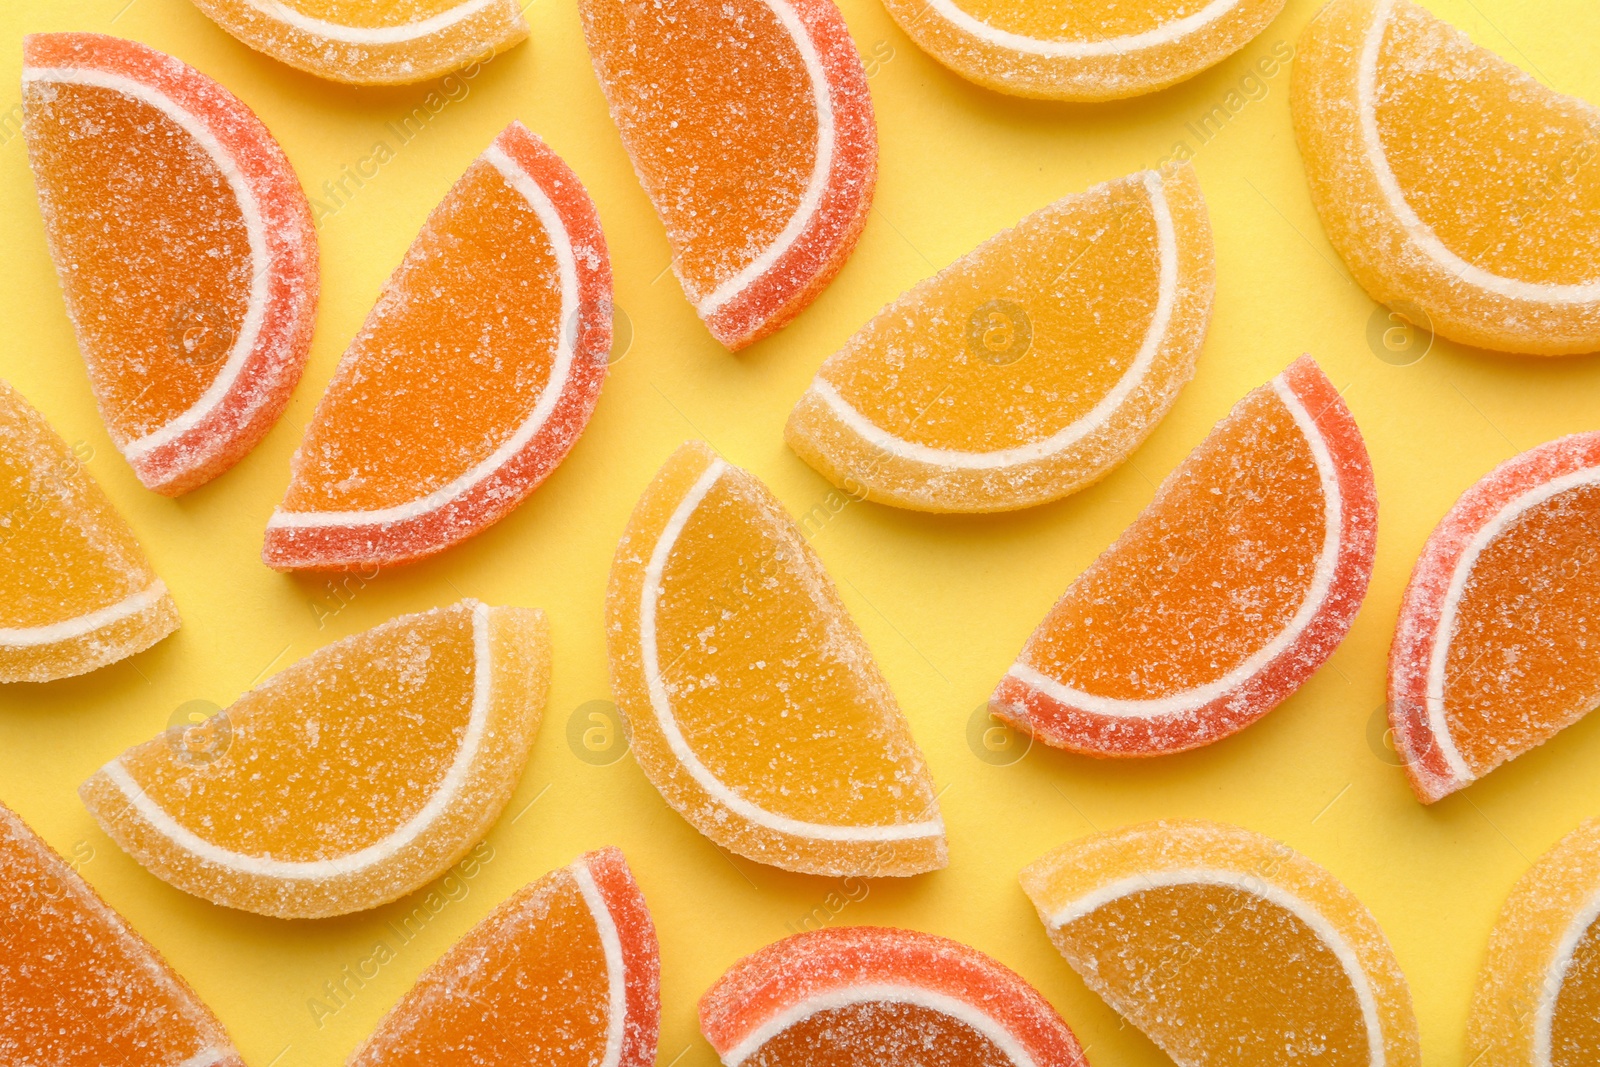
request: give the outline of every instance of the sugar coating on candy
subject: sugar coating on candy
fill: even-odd
[[[799,454],[847,492],[902,506],[931,511],[992,511],[1040,503],[1082,489],[1118,465],[1145,439],[1191,376],[1208,326],[1214,286],[1212,245],[1205,205],[1192,169],[1182,164],[1161,173],[1146,171],[1064,198],[1003,232],[890,304],[827,361],[789,419],[785,437]]]
[[[547,628],[541,612],[467,602],[399,618],[326,647],[273,677],[201,725],[173,729],[124,753],[90,778],[81,789],[84,801],[107,833],[149,870],[182,889],[222,904],[270,915],[307,918],[366,909],[407,894],[443,872],[486,834],[506,803],[522,771],[543,707],[550,667]]]
[[[445,1061],[465,1067],[648,1067],[655,1062],[659,1024],[659,967],[656,935],[644,900],[618,848],[610,847],[589,854],[521,889],[465,935],[421,976],[350,1060],[349,1067],[428,1067]]]
[[[244,1067],[220,1023],[159,954],[123,921],[67,863],[39,838],[11,810],[0,803],[0,1010],[0,1061],[9,1064],[115,1064],[119,1067],[172,1067],[175,1063],[209,1067]]]
[[[1288,696],[1327,659],[1348,631],[1371,574],[1376,528],[1376,501],[1370,462],[1356,427],[1333,386],[1308,357],[1244,399],[1159,487],[1153,501],[1113,545],[1076,579],[1032,636],[991,700],[996,713],[1053,745],[1099,756],[1151,755],[1206,745],[1246,727]]]
[[[1463,494],[1431,535],[1417,563],[1405,596],[1390,656],[1389,715],[1414,788],[1425,803],[1441,798],[1545,741],[1584,716],[1600,701],[1600,671],[1591,648],[1600,610],[1600,433],[1583,433],[1548,442],[1501,465]]]
[[[1510,891],[1493,928],[1469,1012],[1467,1052],[1480,1067],[1581,1067],[1600,1061],[1600,902],[1600,820],[1589,820],[1540,857]]]
[[[110,433],[146,486],[173,496],[217,476],[249,451],[276,421],[304,366],[318,293],[317,252],[309,208],[292,169],[266,128],[246,106],[210,79],[169,56],[115,37],[71,33],[32,35],[25,41],[24,129],[50,247],[95,395]]]
[[[432,79],[464,67],[463,77],[473,77],[481,65],[527,37],[527,26],[518,0],[285,0],[270,5],[246,0],[194,0],[196,7],[245,44],[295,68],[333,81],[361,85],[409,84]]]
[[[1024,869],[1021,881],[1059,950],[1088,986],[1162,1048],[1181,1067],[1237,1062],[1270,1067],[1385,1064],[1389,1067],[1413,1067],[1420,1063],[1416,1022],[1404,978],[1380,928],[1359,901],[1334,876],[1277,842],[1234,826],[1172,820],[1129,827],[1066,844]]]
[[[607,631],[614,690],[631,727],[632,752],[668,803],[714,842],[739,854],[787,869],[830,874],[913,874],[945,865],[943,827],[929,770],[887,685],[819,560],[782,507],[755,478],[717,458],[706,445],[691,442],[670,457],[637,505],[614,560],[607,600]]]
[[[1086,1067],[1087,1061],[1074,1035],[1053,1009],[1024,979],[989,957],[959,942],[915,931],[875,927],[835,927],[806,932],[768,946],[734,964],[700,1000],[701,1029],[727,1067],[789,1067],[910,1063],[931,1067],[1022,1067],[1027,1064]]]
[[[520,123],[513,123],[466,172],[430,216],[342,359],[293,459],[291,483],[267,533],[264,557],[271,566],[327,568],[402,562],[439,551],[497,522],[531,493],[561,461],[584,429],[598,399],[611,343],[611,277],[605,242],[593,205],[570,168]]]
[[[676,271],[685,293],[720,342],[737,349],[780,327],[815,296],[847,258],[865,221],[876,179],[876,131],[864,69],[833,0],[729,0],[718,4],[673,0],[644,4],[620,0],[582,0],[579,6],[590,54],[614,118],[641,182],[666,227]]]
[[[1423,326],[1464,344],[1522,353],[1559,354],[1594,351],[1600,341],[1600,107],[1556,93],[1409,0],[1335,0],[1305,29],[1296,58],[1292,102],[1296,129],[1316,205],[1331,239],[1367,292]]]
[[[1021,96],[1080,101],[1112,100],[1155,91],[1197,74],[1237,51],[1263,30],[1284,7],[1283,0],[1158,0],[1133,4],[1110,4],[1081,0],[890,0],[885,6],[915,42],[943,64],[980,85]]]
[[[87,672],[146,649],[179,627],[177,608],[126,523],[84,467],[93,449],[69,447],[19,393],[0,379],[0,682],[46,681]]]

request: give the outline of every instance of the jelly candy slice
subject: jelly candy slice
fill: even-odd
[[[310,344],[318,293],[317,246],[307,199],[281,149],[253,112],[220,85],[170,56],[118,38],[84,32],[29,35],[24,43],[24,131],[49,243],[96,399],[111,436],[145,486],[176,496],[221,474],[248,453],[276,422],[303,370]]]
[[[1163,821],[1128,827],[1065,844],[1025,868],[1020,879],[1055,944],[1086,985],[1156,1043],[1180,1067],[1244,1064],[1262,1067],[1419,1067],[1418,1029],[1405,979],[1379,926],[1359,900],[1330,873],[1276,841],[1237,827],[1194,821]]]
[[[5,806],[0,803],[0,1063],[100,1067],[244,1067],[221,1024],[156,950],[126,924],[72,868]]]
[[[874,927],[838,927],[808,931],[772,944],[734,964],[700,1000],[701,1029],[726,1067],[872,1067],[897,1063],[926,1067],[1088,1067],[1075,1036],[1047,1001],[1020,976],[977,950],[945,938],[909,930]]]
[[[513,122],[478,158],[434,210],[343,357],[293,459],[290,486],[268,524],[263,557],[275,569],[336,569],[401,563],[435,553],[488,527],[508,514],[554,470],[581,434],[598,400],[611,344],[612,287],[606,246],[592,201],[566,164],[521,124]]]
[[[1501,465],[1463,494],[1430,536],[1417,563],[1403,600],[1389,663],[1389,713],[1396,744],[1417,796],[1428,804],[1463,787],[1582,718],[1600,701],[1600,664],[1592,653],[1592,633],[1600,621],[1600,433],[1588,432],[1548,442]]]
[[[9,384],[0,379],[0,682],[47,681],[85,673],[146,649],[177,629],[181,621],[169,592],[153,570],[129,527],[82,465],[79,456]]]
[[[544,614],[528,608],[493,608],[469,599],[452,606],[399,618],[326,647],[280,673],[198,727],[176,727],[109,762],[79,789],[85,803],[107,833],[145,867],[174,886],[219,904],[287,918],[323,917],[367,909],[410,893],[450,867],[490,830],[521,775],[545,700],[551,656]]]
[[[679,283],[714,337],[730,349],[739,349],[780,328],[814,299],[848,258],[864,225],[876,179],[876,127],[862,62],[833,0],[658,0],[579,0],[584,32],[599,81],[638,176],[665,225]]]
[[[430,80],[456,69],[482,63],[523,40],[528,32],[519,0],[289,0],[194,0],[195,6],[244,44],[302,71],[334,81],[362,85],[403,84]]]
[[[631,726],[632,751],[646,775],[672,807],[711,841],[740,855],[789,870],[828,875],[908,875],[943,867],[946,861],[944,830],[932,779],[894,698],[814,551],[765,486],[700,443],[689,443],[669,458],[634,510],[613,562],[607,597],[607,634],[614,693]]]
[[[1207,745],[1245,728],[1294,692],[1334,651],[1349,629],[1371,576],[1376,535],[1376,499],[1370,462],[1358,430],[1337,391],[1308,356],[1244,398],[1163,483],[1144,512],[1069,588],[1034,633],[990,700],[994,714],[1054,746],[1102,757],[1152,756]]]
[[[659,966],[656,934],[646,904],[619,849],[610,847],[595,851],[521,889],[465,935],[423,974],[350,1060],[347,1067],[431,1067],[444,1063],[466,1067],[646,1067],[655,1064],[659,1026]]]
[[[1305,28],[1294,64],[1290,106],[1315,205],[1330,239],[1366,291],[1416,324],[1463,344],[1518,353],[1561,354],[1600,350],[1600,107],[1555,93],[1409,0],[1334,0]]]
[[[1076,101],[1103,101],[1153,92],[1188,78],[1232,55],[1267,27],[1283,8],[1285,0],[1151,0],[1125,5],[1057,0],[886,0],[886,7],[905,32],[924,50],[956,73],[988,88],[1021,96]]]
[[[785,436],[798,455],[851,494],[921,511],[974,512],[1019,508],[1059,498],[1093,483],[1129,456],[1163,416],[1193,371],[1209,322],[1214,284],[1212,244],[1205,206],[1192,167],[1181,165],[1161,173],[1145,171],[1064,199],[1023,220],[891,303],[826,362],[790,417]]]
[[[1568,835],[1533,865],[1513,888],[1490,935],[1487,959],[1478,979],[1468,1021],[1468,1053],[1475,1067],[1589,1067],[1600,1062],[1600,820],[1590,820]]]

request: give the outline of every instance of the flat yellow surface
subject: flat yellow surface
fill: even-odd
[[[1287,72],[1252,74],[1257,60],[1289,50],[1317,3],[1299,0],[1241,53],[1186,84],[1133,102],[1079,108],[1014,100],[972,87],[919,53],[873,0],[841,4],[868,66],[883,144],[878,198],[859,248],[835,284],[786,331],[736,357],[712,343],[675,285],[663,232],[632,174],[587,61],[573,0],[532,0],[530,39],[465,82],[358,91],[304,76],[238,44],[182,0],[28,0],[0,7],[0,368],[70,441],[93,448],[88,467],[130,519],[183,610],[184,628],[151,651],[85,678],[0,692],[0,793],[193,982],[256,1067],[339,1064],[425,966],[515,888],[584,850],[612,842],[624,848],[651,905],[662,940],[662,1065],[715,1062],[695,1023],[695,999],[733,960],[810,922],[898,924],[956,937],[989,952],[1033,981],[1079,1033],[1097,1067],[1160,1064],[1164,1057],[1088,992],[1051,947],[1014,878],[1021,866],[1055,844],[1097,829],[1168,815],[1233,821],[1284,840],[1346,881],[1383,924],[1412,983],[1428,1064],[1460,1064],[1469,991],[1499,902],[1530,861],[1600,806],[1600,719],[1592,720],[1430,810],[1415,802],[1383,741],[1384,662],[1403,584],[1427,533],[1459,493],[1497,462],[1559,434],[1597,427],[1600,361],[1539,362],[1466,351],[1442,341],[1409,366],[1373,343],[1375,304],[1350,282],[1312,212],[1291,132]],[[813,540],[902,701],[942,789],[952,865],[944,873],[867,887],[786,874],[722,855],[662,803],[628,757],[605,766],[580,758],[582,730],[610,697],[600,618],[610,555],[635,498],[672,448],[696,436],[761,476],[797,515],[824,501],[829,486],[782,445],[781,424],[820,362],[889,298],[1054,197],[1156,162],[1182,140],[1193,150],[1216,228],[1216,316],[1196,379],[1133,461],[1076,498],[1007,517],[940,518],[855,502],[829,517]],[[548,715],[518,793],[490,837],[494,859],[444,897],[419,936],[400,946],[388,923],[424,903],[423,893],[367,915],[298,924],[227,911],[168,887],[120,853],[77,802],[76,785],[124,747],[157,734],[189,700],[225,705],[259,679],[340,636],[462,596],[544,607],[554,628],[555,673]],[[120,33],[176,55],[229,86],[273,128],[321,212],[323,297],[310,367],[279,427],[233,472],[176,502],[142,490],[100,426],[57,290],[16,122],[21,35],[30,30]],[[262,527],[286,485],[288,459],[335,362],[425,216],[470,160],[514,117],[544,136],[587,183],[607,227],[620,303],[635,331],[585,436],[547,484],[506,522],[434,561],[361,580],[279,576],[259,562]],[[1012,763],[969,741],[972,717],[1048,605],[1141,509],[1159,482],[1237,398],[1309,350],[1342,389],[1372,451],[1382,506],[1376,575],[1364,608],[1343,648],[1293,699],[1238,737],[1199,752],[1139,764],[1101,763],[1037,749]],[[1590,0],[1426,0],[1430,8],[1563,91],[1600,101],[1591,43],[1600,39],[1600,8]],[[373,978],[358,975],[380,939],[395,949]],[[402,144],[398,123],[420,105],[429,118]]]

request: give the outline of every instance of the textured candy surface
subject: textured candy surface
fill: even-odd
[[[547,624],[541,611],[495,607],[469,601],[401,618],[327,646],[272,678],[202,725],[173,729],[111,761],[80,788],[85,804],[110,836],[149,870],[179,888],[220,904],[280,917],[320,917],[371,908],[415,890],[456,862],[490,830],[520,777],[546,698],[550,658]]]
[[[1600,350],[1600,107],[1555,93],[1409,0],[1333,0],[1304,31],[1294,66],[1291,107],[1314,201],[1331,240],[1367,292],[1419,324],[1464,344],[1519,353],[1560,354]]]
[[[429,1067],[446,1062],[459,1067],[646,1067],[655,1063],[659,1025],[659,962],[655,930],[645,902],[619,849],[608,847],[585,855],[521,889],[465,935],[423,974],[349,1061],[349,1067]]]
[[[1255,721],[1292,693],[1330,656],[1349,629],[1370,578],[1376,537],[1376,499],[1370,462],[1358,430],[1334,387],[1308,356],[1244,399],[1159,487],[1153,501],[1116,542],[1076,579],[1031,637],[990,701],[995,714],[1053,745],[1097,756],[1147,756],[1188,749],[1218,741]]]
[[[518,0],[272,0],[194,0],[195,6],[244,44],[298,69],[333,81],[364,85],[403,84],[424,81],[487,60],[525,39],[528,29]]]
[[[1600,608],[1600,432],[1559,438],[1505,462],[1464,493],[1430,536],[1417,563],[1403,600],[1389,663],[1389,713],[1397,747],[1419,799],[1429,803],[1463,787],[1582,718],[1600,701],[1600,668],[1590,648]]]
[[[1561,840],[1526,872],[1509,894],[1490,936],[1487,957],[1479,976],[1468,1021],[1468,1053],[1478,1067],[1586,1067],[1600,1061],[1600,889],[1600,820],[1590,820]]]
[[[734,964],[700,1000],[701,1029],[727,1067],[873,1067],[887,1063],[923,1067],[1087,1067],[1087,1060],[1072,1032],[1046,1000],[1020,976],[977,950],[945,938],[909,930],[875,927],[830,927],[799,934],[768,946]]]
[[[877,169],[876,129],[863,66],[834,0],[660,0],[646,5],[625,0],[579,0],[585,38],[614,120],[645,189],[665,225],[682,289],[716,338],[730,349],[740,348],[781,327],[817,295],[852,252],[870,207]]]
[[[290,485],[267,530],[263,559],[274,568],[346,568],[404,562],[440,551],[490,526],[522,503],[564,458],[588,422],[604,380],[611,341],[611,275],[605,242],[593,204],[567,165],[520,123],[512,123],[466,172],[430,216],[342,359],[293,459]]]
[[[160,955],[116,914],[71,867],[4,805],[0,803],[0,1063],[72,1067],[174,1067],[244,1067],[220,1023]]]
[[[80,457],[9,384],[0,379],[0,682],[45,681],[81,674],[146,649],[175,630],[181,621],[163,582],[155,574],[128,525],[83,466]]]
[[[1417,1026],[1406,981],[1380,928],[1365,907],[1331,874],[1276,841],[1237,827],[1193,821],[1162,821],[1123,828],[1067,843],[1025,868],[1020,879],[1054,942],[1088,986],[1155,1042],[1181,1067],[1234,1063],[1263,1067],[1357,1067],[1417,1067],[1420,1063]]]
[[[93,390],[110,433],[146,487],[175,496],[222,473],[246,454],[275,423],[302,371],[310,343],[318,292],[317,248],[309,207],[297,178],[274,139],[249,108],[215,82],[171,57],[132,42],[91,33],[34,34],[24,41],[24,130],[50,247]]]
[[[1209,321],[1214,285],[1212,243],[1205,205],[1191,167],[1180,165],[1163,173],[1143,172],[1070,196],[1024,219],[893,302],[827,360],[789,419],[785,438],[801,457],[851,494],[919,510],[973,512],[1018,508],[1059,498],[1098,480],[1130,455],[1163,416],[1194,369]]]
[[[636,506],[614,559],[607,596],[607,637],[614,692],[631,726],[632,750],[644,772],[670,805],[713,842],[736,853],[789,870],[832,875],[905,875],[945,866],[945,835],[931,776],[895,700],[816,554],[781,506],[755,477],[724,462],[702,443],[689,443],[670,457]]]
[[[1135,4],[1112,4],[1083,0],[885,0],[889,12],[918,45],[955,72],[985,87],[1021,96],[1078,101],[1110,100],[1153,92],[1193,76],[1239,50],[1266,27],[1284,7],[1284,0],[1148,0]]]

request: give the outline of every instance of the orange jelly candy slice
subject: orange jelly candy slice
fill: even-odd
[[[461,1067],[648,1067],[655,1063],[659,1026],[659,962],[655,930],[643,897],[619,849],[608,847],[585,855],[520,890],[464,936],[420,978],[349,1061],[347,1067],[434,1067],[442,1062]]]
[[[522,773],[545,701],[551,657],[544,614],[524,608],[493,608],[469,599],[452,606],[399,618],[326,647],[280,673],[201,725],[174,728],[109,762],[79,789],[85,803],[107,834],[151,872],[186,892],[235,908],[287,918],[323,917],[371,908],[409,893],[445,871],[489,832]]]
[[[1022,96],[1075,101],[1101,101],[1150,93],[1190,77],[1232,55],[1260,33],[1282,10],[1285,0],[1143,0],[1134,4],[1111,4],[1087,0],[887,0],[884,5],[912,40],[948,68],[986,88]]]
[[[333,81],[363,85],[404,84],[430,80],[456,69],[482,63],[526,38],[527,27],[519,0],[211,0],[194,0],[195,6],[244,44],[298,69]]]
[[[179,628],[177,609],[163,582],[155,574],[127,524],[82,465],[79,456],[9,384],[0,379],[0,682],[42,682],[85,673],[146,649]]]
[[[1358,430],[1337,391],[1308,356],[1244,398],[1163,483],[1143,513],[1069,588],[1034,633],[991,699],[992,713],[1054,746],[1101,757],[1153,756],[1207,745],[1245,728],[1289,696],[1331,655],[1347,632],[1365,593],[1373,563],[1376,534],[1376,498],[1370,462]]]
[[[533,492],[563,459],[588,423],[604,380],[611,341],[612,287],[606,245],[592,201],[565,163],[520,123],[512,123],[472,165],[433,211],[335,371],[292,462],[291,483],[265,534],[264,560],[275,569],[336,569],[401,563],[436,553],[498,522]]]
[[[1213,249],[1205,205],[1192,167],[1181,165],[1161,173],[1146,171],[1061,200],[1021,221],[891,303],[826,362],[790,417],[785,438],[801,457],[850,494],[923,511],[980,512],[1024,507],[1065,496],[1096,481],[1128,457],[1153,429],[1192,375],[1209,322],[1214,286]]]
[[[1334,0],[1305,28],[1295,59],[1291,101],[1295,127],[1313,198],[1329,238],[1367,292],[1417,324],[1463,344],[1528,354],[1565,354],[1600,350],[1600,107],[1555,93],[1409,0]]]
[[[93,389],[109,433],[145,486],[173,497],[216,477],[247,454],[277,421],[308,355],[318,293],[317,246],[308,202],[283,152],[253,112],[219,84],[170,56],[128,41],[86,32],[29,35],[24,44],[24,129],[49,243]]]
[[[1590,820],[1562,840],[1521,878],[1506,901],[1491,934],[1487,959],[1479,976],[1468,1022],[1468,1052],[1475,1067],[1591,1067],[1600,1061],[1600,820]]]
[[[741,348],[780,328],[815,298],[847,259],[866,220],[876,179],[876,127],[861,59],[833,0],[665,0],[578,0],[584,31],[596,72],[636,172],[666,227],[674,269],[685,293],[715,338],[732,350]]]
[[[1464,493],[1432,533],[1416,565],[1403,600],[1389,663],[1389,716],[1414,792],[1427,804],[1460,789],[1584,717],[1600,700],[1600,664],[1592,654],[1593,634],[1600,625],[1600,433],[1590,432],[1551,441],[1501,465]]]
[[[1075,1036],[1047,1001],[1019,975],[977,950],[945,938],[909,930],[873,927],[840,927],[805,932],[779,941],[734,964],[699,1001],[701,1028],[726,1067],[877,1067],[896,1063],[924,1067],[1088,1067]]]
[[[1379,926],[1361,902],[1330,873],[1276,841],[1237,827],[1194,821],[1163,821],[1128,827],[1065,844],[1024,869],[1020,879],[1055,944],[1086,985],[1159,1046],[1180,1067],[1234,1064],[1264,1067],[1420,1067],[1418,1030],[1405,978]]]
[[[946,865],[944,829],[930,772],[882,675],[813,549],[765,486],[700,443],[689,443],[669,458],[634,510],[613,562],[607,597],[607,633],[614,692],[631,726],[631,748],[643,771],[672,807],[714,843],[743,856],[796,872],[835,875],[912,875]]]
[[[126,924],[71,867],[4,805],[0,803],[0,1063],[68,1067],[244,1067],[221,1024],[156,950]]]

